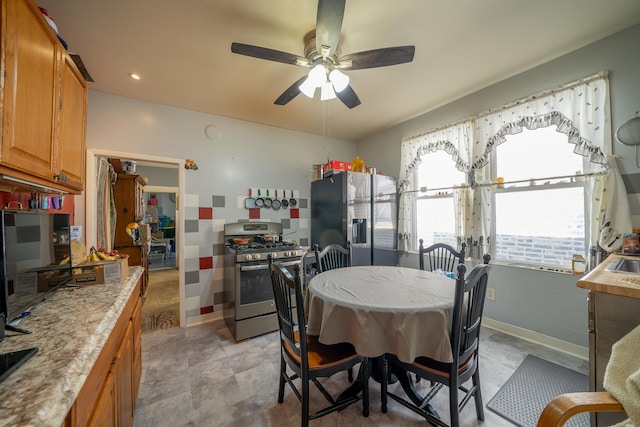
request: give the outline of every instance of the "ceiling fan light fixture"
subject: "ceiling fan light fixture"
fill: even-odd
[[[323,64],[318,64],[312,68],[309,73],[309,79],[311,79],[313,84],[317,87],[321,87],[325,83],[327,78],[327,74],[326,69]]]
[[[299,87],[300,91],[301,92],[306,96],[310,98],[313,98],[315,93],[316,87],[316,86],[313,82],[311,77],[309,75]]]
[[[322,101],[329,100],[336,98],[336,94],[333,87],[332,83],[328,81],[326,81],[321,87],[321,99]]]
[[[327,81],[326,69],[323,64],[318,64],[310,70],[307,78],[299,87],[300,91],[308,97],[313,98],[315,93],[315,89],[324,86]]]
[[[333,69],[329,74],[329,81],[333,84],[333,88],[336,92],[340,92],[344,90],[349,84],[349,78],[347,75],[336,69]]]

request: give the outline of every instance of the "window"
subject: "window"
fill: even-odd
[[[494,178],[501,177],[508,183],[502,188],[496,188],[494,192],[493,209],[494,260],[571,269],[572,254],[586,254],[585,199],[585,188],[583,180],[571,178],[552,178],[582,173],[584,157],[573,152],[574,145],[567,142],[567,136],[556,131],[553,126],[534,130],[525,130],[519,134],[507,136],[506,141],[494,150],[495,167]],[[509,184],[514,181],[525,181],[517,183]]]
[[[415,220],[415,233],[417,237],[414,242],[414,250],[418,248],[418,240],[423,238],[425,247],[435,243],[446,243],[456,248],[456,229],[454,207],[454,201],[452,187],[465,182],[465,174],[456,169],[452,156],[443,151],[439,150],[422,156],[422,162],[416,172],[418,188],[426,188],[425,192],[420,192],[416,199]]]
[[[407,239],[413,243],[411,248],[404,241],[403,249],[415,250],[418,246],[417,240],[457,242],[459,237],[479,243],[468,252],[472,258],[479,259],[482,253],[489,251],[493,260],[529,266],[569,270],[573,254],[586,254],[588,247],[597,244],[598,237],[589,231],[602,228],[601,220],[612,216],[614,208],[622,224],[631,223],[623,186],[611,184],[609,178],[602,180],[597,176],[606,172],[619,183],[620,177],[616,165],[607,158],[611,151],[611,136],[607,126],[608,100],[608,72],[604,72],[485,111],[459,122],[403,139],[401,150],[401,166],[398,184],[400,189],[398,231],[399,240]],[[459,169],[463,171],[468,185],[455,190],[455,195],[446,190],[465,182]],[[624,205],[619,209],[604,196],[614,196]]]

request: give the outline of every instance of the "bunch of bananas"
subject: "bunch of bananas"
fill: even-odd
[[[92,246],[87,257],[87,261],[94,262],[102,260],[115,260],[119,259],[119,255],[117,250],[114,250],[107,254],[104,250],[97,250]]]

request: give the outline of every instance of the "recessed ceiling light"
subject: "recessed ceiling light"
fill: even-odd
[[[141,79],[140,75],[139,75],[135,73],[130,73],[129,75],[132,79],[136,80],[140,80]]]

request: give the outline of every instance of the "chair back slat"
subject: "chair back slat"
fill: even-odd
[[[476,351],[479,341],[479,337],[490,268],[490,264],[477,264],[465,278],[466,266],[461,263],[458,267],[458,274],[456,278],[456,286],[451,341],[455,368],[459,367],[466,362],[469,356]]]
[[[446,272],[456,272],[458,264],[464,264],[466,243],[461,243],[461,250],[459,251],[447,244],[441,243],[437,243],[425,248],[423,239],[419,239],[419,265],[421,270],[432,271],[440,269]]]
[[[339,268],[347,267],[351,265],[351,248],[349,242],[347,242],[347,247],[345,248],[337,244],[333,244],[326,246],[321,252],[317,244],[314,245],[314,252],[315,252],[317,268],[322,272]]]
[[[306,332],[305,327],[299,327],[296,319],[304,319],[304,313],[302,289],[300,274],[300,269],[297,264],[294,268],[294,275],[292,276],[288,269],[277,263],[272,262],[269,255],[269,265],[276,309],[280,332],[281,339],[286,342],[296,353],[301,359],[303,366],[308,366],[307,357],[307,349]],[[296,330],[299,334],[296,338]]]

